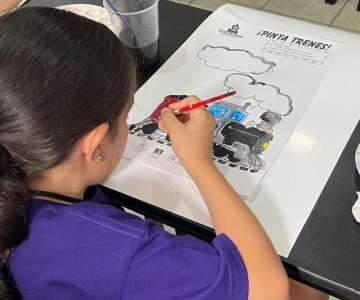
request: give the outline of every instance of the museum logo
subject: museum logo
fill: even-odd
[[[231,27],[226,29],[227,30],[219,29],[219,31],[221,34],[229,36],[235,38],[242,38],[242,36],[238,34],[239,29],[239,25],[237,24],[232,25]]]

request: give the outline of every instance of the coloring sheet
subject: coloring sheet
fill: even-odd
[[[154,115],[163,107],[174,101],[180,101],[187,95],[196,95],[201,99],[206,99],[235,90],[236,94],[208,106],[209,111],[217,121],[214,131],[213,148],[213,157],[217,166],[239,194],[251,201],[251,196],[278,155],[302,116],[316,94],[343,45],[334,41],[303,35],[299,32],[286,32],[272,28],[265,28],[245,21],[220,8],[211,15],[155,74],[147,81],[135,95],[135,102],[129,117],[129,139],[124,158],[176,175],[187,180],[191,180],[171,150],[169,138],[153,123],[147,123],[146,118]]]

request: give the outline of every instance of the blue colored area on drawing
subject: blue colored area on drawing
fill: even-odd
[[[223,105],[215,104],[209,108],[209,112],[217,119],[222,119],[226,116],[228,115],[231,110],[230,108]],[[242,111],[233,110],[228,118],[236,122],[241,122],[245,120],[247,116],[246,114],[241,112]]]
[[[231,110],[228,107],[216,104],[214,104],[209,108],[209,112],[217,119],[221,119]]]
[[[231,115],[229,117],[230,119],[235,121],[237,122],[241,122],[246,119],[247,116],[243,113],[239,111],[233,111]]]

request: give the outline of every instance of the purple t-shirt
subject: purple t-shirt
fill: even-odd
[[[248,291],[248,282],[246,268],[235,246],[227,236],[219,235],[209,244],[188,236],[175,236],[166,232],[154,224],[115,208],[109,205],[90,202],[77,203],[70,206],[43,200],[33,200],[29,213],[29,234],[26,240],[15,249],[10,257],[10,269],[23,299],[124,299],[154,299],[158,300],[167,299],[207,299],[247,299]]]

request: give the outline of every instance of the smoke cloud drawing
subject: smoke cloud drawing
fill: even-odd
[[[245,99],[254,99],[263,110],[275,112],[283,116],[289,115],[293,109],[293,101],[288,95],[284,94],[280,91],[280,88],[273,85],[258,81],[249,75],[245,74],[234,73],[229,75],[225,78],[224,84],[228,89],[229,91],[236,90],[237,94],[233,96]]]
[[[274,62],[266,60],[265,58],[260,56],[256,56],[251,52],[246,50],[240,49],[231,49],[227,47],[223,46],[214,46],[206,45],[198,52],[197,57],[204,62],[206,66],[218,69],[225,71],[234,71],[244,73],[256,74],[260,74],[272,71],[276,65]]]

